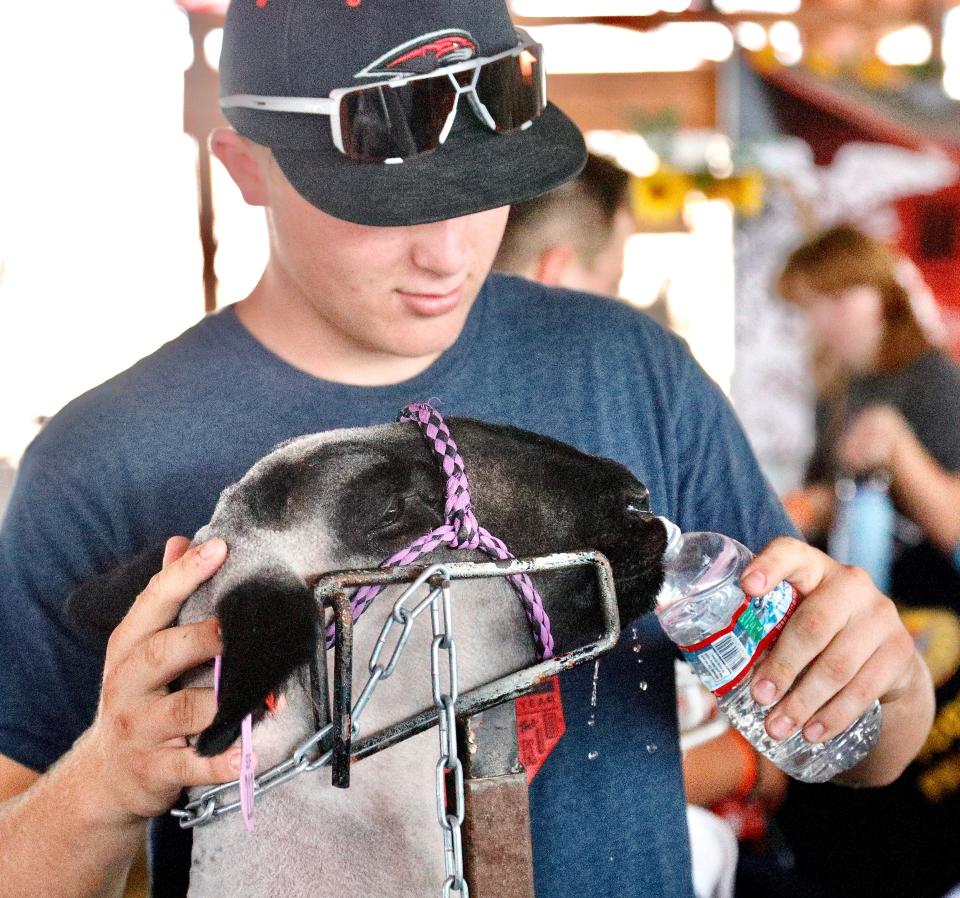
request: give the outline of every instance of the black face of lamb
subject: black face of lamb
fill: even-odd
[[[602,552],[612,564],[622,626],[652,609],[663,578],[662,557],[666,544],[666,530],[649,512],[649,491],[626,467],[612,460],[587,455],[566,444],[521,430],[462,419],[447,419],[466,461],[478,521],[504,541],[516,556],[529,556],[591,548]],[[592,573],[582,570],[536,578],[550,616],[558,652],[567,651],[597,636],[598,611]]]

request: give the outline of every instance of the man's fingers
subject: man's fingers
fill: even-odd
[[[212,688],[200,688],[192,687],[170,693],[156,702],[152,710],[145,735],[153,741],[164,742],[198,734],[212,723],[216,713],[217,705]]]
[[[171,563],[181,557],[190,548],[190,540],[183,536],[173,536],[166,542],[162,564],[162,567],[166,567]]]
[[[200,786],[230,782],[238,777],[240,769],[240,751],[235,748],[213,758],[208,758],[198,755],[193,747],[170,747],[155,755],[155,772],[158,780],[176,788],[183,787]]]
[[[222,642],[217,621],[209,619],[199,622],[161,630],[142,640],[125,660],[116,667],[108,670],[104,679],[104,695],[108,696],[111,686],[119,685],[130,695],[145,694],[164,687],[181,674],[211,659],[222,652]]]
[[[885,689],[884,685],[888,680],[892,654],[889,649],[881,648],[868,658],[855,676],[833,697],[821,707],[816,710],[802,726],[805,738],[811,742],[823,742],[828,741],[843,731],[867,710]]]
[[[138,596],[130,610],[111,636],[108,646],[108,653],[115,656],[127,654],[137,641],[170,625],[175,619],[183,602],[206,580],[218,569],[225,559],[227,550],[225,542],[217,536],[199,546],[195,546],[154,575],[144,592]]]
[[[756,676],[774,684],[776,698],[783,697],[767,717],[766,727],[772,738],[783,739],[811,721],[821,708],[851,686],[882,641],[886,630],[886,623],[878,616],[862,616],[852,623],[844,616],[838,618],[837,608],[824,597],[816,594],[799,607],[777,643],[759,668]],[[825,639],[828,643],[821,649],[817,648]]]
[[[781,580],[787,580],[803,595],[811,594],[829,574],[840,566],[823,553],[796,539],[781,537],[772,542],[746,567],[740,581],[743,589],[750,596],[762,595],[774,588]]]

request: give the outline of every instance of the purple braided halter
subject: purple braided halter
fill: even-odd
[[[440,462],[447,479],[444,523],[383,562],[381,568],[404,566],[441,546],[457,549],[479,550],[494,558],[503,560],[514,557],[503,542],[479,524],[473,510],[464,462],[457,446],[440,413],[427,403],[414,403],[405,407],[396,419],[400,422],[411,421],[417,423]],[[530,623],[533,640],[541,660],[553,657],[554,644],[549,619],[539,592],[527,574],[516,574],[508,578]],[[379,586],[364,586],[357,590],[351,601],[354,620],[360,617],[383,587]],[[326,648],[333,646],[333,629],[331,625],[326,632]]]

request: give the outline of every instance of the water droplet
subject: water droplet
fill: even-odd
[[[645,692],[648,688],[648,684],[646,680],[641,680],[638,685],[641,692]]]
[[[632,627],[631,630],[631,637],[633,641],[637,641],[638,635],[636,627]]]
[[[599,660],[596,660],[595,662],[592,680],[591,700],[590,701],[591,707],[596,707],[597,703],[598,678],[599,676]]]
[[[587,725],[591,727],[595,725],[595,717],[592,713],[587,721]]]
[[[646,746],[646,750],[649,754],[653,754],[658,750],[658,746],[653,743],[648,743]]]
[[[634,653],[638,653],[641,651],[642,647],[639,643],[633,646],[632,650]]]
[[[610,856],[609,857],[609,861],[612,862],[613,862],[614,858],[612,855]]]
[[[598,751],[593,750],[587,753],[588,760],[593,760],[597,758],[599,753]]]

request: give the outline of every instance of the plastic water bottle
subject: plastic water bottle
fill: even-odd
[[[890,477],[883,472],[876,472],[859,481],[849,478],[840,478],[836,484],[837,508],[833,526],[828,536],[828,554],[839,562],[859,566],[867,572],[881,592],[888,593],[890,588],[896,513],[889,491]]]
[[[675,642],[703,684],[717,696],[720,709],[754,747],[790,776],[806,782],[824,782],[861,761],[876,744],[880,731],[882,712],[878,701],[844,731],[827,742],[808,742],[799,731],[781,742],[771,738],[763,726],[769,707],[756,704],[750,693],[754,666],[778,635],[799,601],[795,589],[785,580],[764,596],[748,598],[739,586],[739,576],[754,556],[743,544],[721,534],[701,532],[682,533],[674,523],[660,517],[668,531],[668,542],[664,557],[665,581],[658,598],[657,615],[664,632]]]

